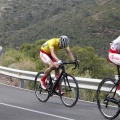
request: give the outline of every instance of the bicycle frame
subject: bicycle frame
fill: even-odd
[[[120,70],[119,66],[117,66],[118,76],[118,78],[116,80],[112,78],[104,78],[100,83],[97,90],[97,104],[100,111],[105,118],[109,119],[113,119],[117,117],[119,115],[120,111],[120,103],[119,94],[116,93],[118,92],[116,92],[120,83]],[[105,90],[105,91],[102,90],[106,89]]]
[[[62,70],[60,74],[59,77],[57,80],[53,85],[52,89],[51,90],[50,93],[52,95],[55,92],[55,90],[58,83],[59,83],[62,77],[65,77],[67,74],[64,66],[65,64],[75,64],[75,67],[73,69],[75,69],[78,66],[75,64],[75,62],[63,62],[63,64],[59,66],[59,68],[56,69],[61,69]],[[49,83],[52,84],[51,82],[52,82],[52,78],[50,78],[50,82]],[[69,85],[69,82],[68,82],[68,85],[71,86]],[[68,81],[68,80],[67,81]]]
[[[60,72],[59,78],[54,83],[51,74],[48,75],[46,81],[45,80],[47,87],[47,88],[48,89],[44,90],[39,82],[38,83],[37,85],[37,79],[39,79],[43,74],[44,76],[44,72],[40,72],[36,75],[34,85],[35,92],[36,96],[40,102],[45,102],[50,98],[48,97],[52,97],[54,94],[59,96],[63,104],[68,107],[72,107],[77,103],[79,96],[79,91],[78,84],[75,78],[71,75],[66,72],[65,68],[65,64],[74,64],[75,66],[75,67],[71,69],[75,69],[78,65],[79,68],[79,64],[77,60],[73,62],[67,62],[63,61],[61,65],[56,69],[61,69]],[[69,80],[70,78],[70,82]]]
[[[118,71],[118,80],[110,91],[106,96],[104,101],[106,101],[107,100],[108,103],[109,101],[114,103],[120,106],[120,100],[117,100],[113,98],[115,97],[116,91],[117,90],[117,87],[116,86],[118,86],[120,84],[120,69],[119,66],[117,66],[117,71]],[[112,97],[109,97],[109,95],[112,91],[115,88],[115,91]],[[115,87],[116,87],[116,88]]]

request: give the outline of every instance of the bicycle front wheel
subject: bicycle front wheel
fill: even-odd
[[[39,72],[36,76],[35,78],[34,85],[35,94],[39,101],[44,102],[45,102],[49,99],[49,95],[47,90],[42,89],[40,81],[41,78],[44,74],[44,72]]]
[[[118,96],[115,91],[116,91],[117,87],[116,83],[115,85],[115,80],[108,78],[104,79],[103,79],[99,85],[97,91],[97,104],[100,111],[104,117],[108,119],[112,119],[116,118],[119,114],[118,98]]]
[[[79,95],[79,91],[78,84],[75,78],[72,76],[68,74],[66,76],[61,78],[60,84],[60,88],[61,92],[63,92],[62,96],[61,94],[60,96],[61,100],[65,106],[70,107],[72,107],[77,103]]]

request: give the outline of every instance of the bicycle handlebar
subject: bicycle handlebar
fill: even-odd
[[[76,69],[77,66],[79,69],[79,64],[78,60],[74,60],[76,61],[70,62],[62,61],[62,65],[59,66],[61,66],[67,64],[74,64],[76,66],[71,69]]]

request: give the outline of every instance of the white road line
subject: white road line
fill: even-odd
[[[59,118],[66,120],[76,120],[74,119],[68,118],[56,115],[47,113],[34,110],[21,107],[8,104],[4,103],[1,103],[0,101],[0,105],[8,106],[11,107],[19,109],[28,111],[36,113],[43,114],[45,115],[54,117]]]

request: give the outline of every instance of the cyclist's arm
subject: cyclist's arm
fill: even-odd
[[[65,48],[65,49],[70,59],[73,61],[75,60],[73,54],[71,52],[70,48],[69,47]]]
[[[57,61],[59,61],[59,60],[54,51],[54,48],[50,48],[50,52],[52,57]]]

